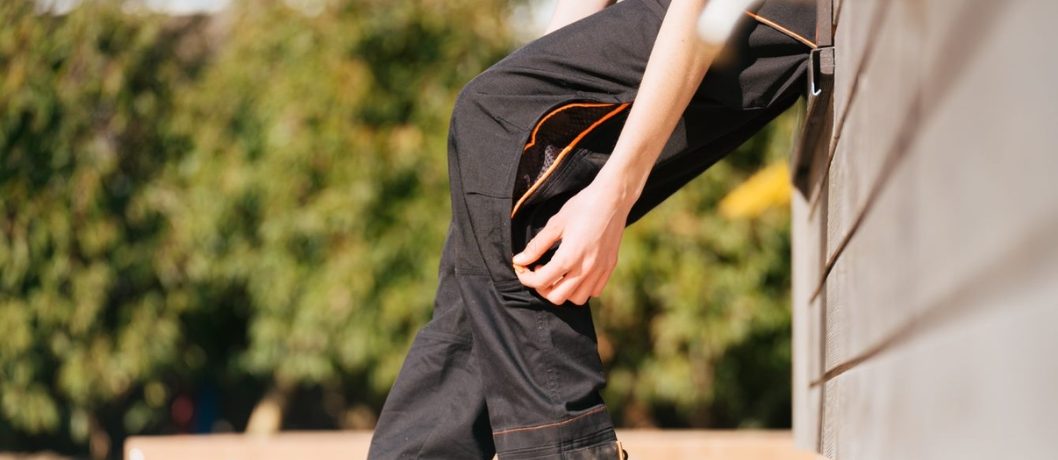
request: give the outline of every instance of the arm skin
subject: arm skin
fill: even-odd
[[[566,203],[514,259],[513,264],[520,280],[525,286],[533,288],[553,304],[560,305],[567,301],[583,306],[590,297],[599,295],[616,265],[618,252],[628,214],[641,193],[649,172],[720,48],[699,40],[695,32],[696,22],[707,0],[672,0],[664,18],[650,56],[634,103],[611,156],[594,180]],[[552,259],[546,264],[527,269],[558,240],[562,242]]]
[[[556,6],[545,33],[546,34],[594,13],[600,11],[604,8],[613,4],[617,0],[558,0]]]

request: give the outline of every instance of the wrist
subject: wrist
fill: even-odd
[[[634,168],[630,168],[620,164],[608,162],[600,171],[591,184],[598,187],[608,196],[613,198],[616,205],[626,211],[630,210],[641,194],[646,178],[646,174],[642,174]]]

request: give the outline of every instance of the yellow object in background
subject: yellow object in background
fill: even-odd
[[[790,203],[791,189],[788,167],[784,162],[776,162],[762,169],[755,173],[743,183],[732,190],[721,200],[719,207],[720,214],[728,218],[753,218],[773,207],[780,206],[786,206]]]

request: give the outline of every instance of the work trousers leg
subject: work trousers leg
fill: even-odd
[[[590,308],[570,304],[556,306],[519,282],[510,261],[567,200],[590,182],[607,160],[632,104],[669,1],[665,0],[626,0],[525,45],[474,78],[461,90],[451,117],[448,151],[453,216],[442,256],[433,319],[418,333],[383,409],[372,441],[370,459],[437,458],[466,459],[489,458],[496,452],[501,459],[572,459],[621,458],[612,422],[600,394],[605,382]],[[815,15],[810,4],[770,1],[745,17],[692,99],[660,155],[628,220],[629,225],[758,131],[792,104],[802,91]]]

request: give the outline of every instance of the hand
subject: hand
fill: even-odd
[[[536,289],[538,293],[557,306],[569,301],[583,306],[589,298],[600,294],[616,265],[620,243],[631,206],[604,182],[595,181],[568,200],[558,212],[550,218],[545,226],[513,260],[520,281],[526,286]],[[536,265],[532,271],[526,268],[541,257],[556,241],[562,241],[553,257],[544,265]]]

